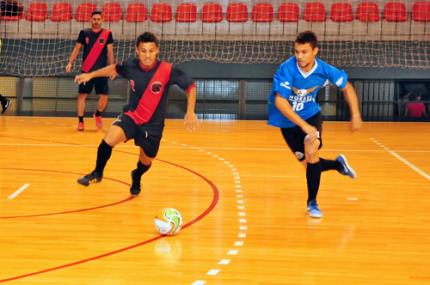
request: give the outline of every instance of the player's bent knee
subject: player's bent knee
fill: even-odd
[[[305,154],[306,160],[313,159],[311,158],[318,157],[319,141],[320,140],[317,140],[313,142],[308,143],[310,144],[305,144]]]
[[[141,148],[140,150],[139,159],[141,163],[148,166],[149,165],[150,165],[155,158],[154,156],[154,158],[147,156],[143,149]]]
[[[106,134],[104,139],[106,143],[113,147],[119,143],[122,142],[126,141],[126,136],[122,128],[118,126],[114,125],[112,125]]]

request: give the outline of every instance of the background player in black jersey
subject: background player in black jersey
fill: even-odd
[[[114,64],[113,43],[112,33],[108,30],[101,27],[103,21],[102,16],[100,11],[93,11],[91,19],[91,28],[87,29],[81,30],[74,48],[70,56],[69,62],[66,67],[66,72],[71,72],[74,63],[82,47],[83,47],[83,63],[81,68],[82,72],[90,72],[107,66],[108,65]],[[98,106],[96,112],[92,115],[95,119],[97,128],[101,129],[103,125],[101,115],[107,106],[109,90],[107,77],[102,77],[100,78],[96,78],[84,84],[79,84],[79,94],[77,100],[77,113],[79,120],[77,130],[82,132],[84,129],[84,118],[86,102],[86,98],[95,86],[95,91],[99,96]]]
[[[167,104],[167,94],[171,85],[176,84],[187,93],[188,102],[185,117],[185,124],[189,130],[193,130],[198,122],[194,111],[196,99],[196,87],[194,82],[182,71],[166,62],[158,61],[159,48],[158,41],[154,34],[145,32],[136,39],[136,52],[137,58],[131,58],[119,64],[109,66],[99,70],[76,76],[75,81],[80,84],[87,82],[96,77],[121,75],[129,80],[130,90],[128,104],[124,107],[124,111],[111,126],[98,148],[96,166],[92,172],[78,179],[78,183],[87,186],[91,183],[100,182],[103,176],[103,171],[115,145],[133,138],[136,145],[140,147],[140,152],[137,167],[131,172],[132,180],[130,191],[132,195],[138,195],[141,190],[141,177],[151,166],[152,160],[156,157],[164,127],[164,122]]]
[[[0,94],[0,102],[2,106],[2,110],[1,112],[2,114],[6,112],[7,108],[8,109],[10,105],[10,100],[4,97]]]

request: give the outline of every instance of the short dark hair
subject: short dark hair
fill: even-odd
[[[102,12],[98,10],[94,11],[93,11],[91,15],[92,16],[96,15],[100,15],[101,17],[102,13]]]
[[[153,43],[158,47],[159,45],[157,37],[152,33],[150,32],[144,32],[143,34],[139,35],[136,41],[136,47],[139,46],[140,43]]]
[[[318,47],[318,41],[317,37],[315,33],[311,31],[306,31],[299,33],[295,41],[295,43],[302,44],[310,43],[308,44],[310,44],[312,48]]]

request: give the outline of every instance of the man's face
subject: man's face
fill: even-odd
[[[159,52],[159,49],[154,42],[145,42],[147,43],[140,42],[136,49],[137,58],[138,57],[141,64],[146,67],[150,67],[154,64],[157,59],[157,56]]]
[[[313,66],[316,57],[318,53],[318,49],[317,47],[313,48],[312,47],[309,43],[302,44],[298,43],[295,43],[294,47],[294,51],[298,66],[302,69],[306,71],[310,70]]]
[[[91,19],[91,23],[92,29],[100,29],[101,27],[102,22],[103,22],[102,18],[100,14],[96,14],[94,15],[93,15]]]

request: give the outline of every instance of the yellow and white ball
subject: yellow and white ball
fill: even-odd
[[[155,227],[160,234],[165,235],[173,235],[177,234],[180,230],[182,226],[182,222],[183,220],[181,215],[179,211],[173,208],[164,208],[160,210],[159,210],[156,215],[154,221],[154,223]]]

